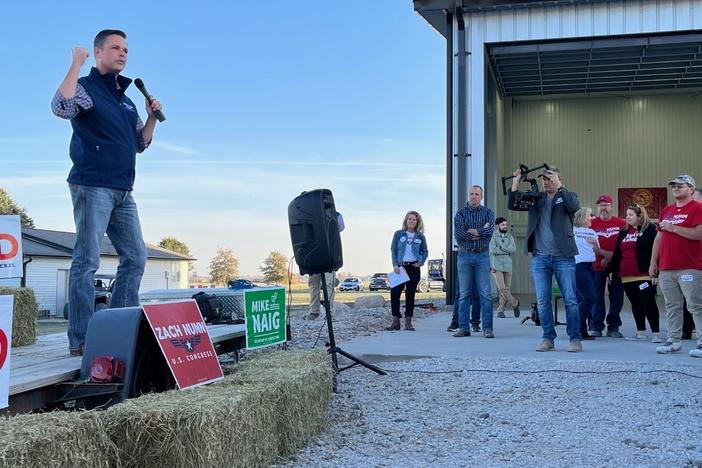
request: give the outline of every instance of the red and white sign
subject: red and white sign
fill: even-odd
[[[647,188],[618,188],[618,207],[619,217],[624,218],[629,205],[635,203],[646,209],[649,218],[654,219],[658,219],[662,210],[667,204],[667,191],[666,187],[651,187]]]
[[[21,225],[20,216],[16,215],[0,215],[0,279],[13,278],[20,278],[23,276],[22,262],[23,257],[22,254]]]
[[[223,373],[208,333],[207,327],[194,300],[143,304],[142,308],[180,390],[217,381],[223,379]]]
[[[10,367],[11,348],[13,305],[13,295],[2,295],[0,298],[0,408],[4,408],[8,406],[10,379]]]

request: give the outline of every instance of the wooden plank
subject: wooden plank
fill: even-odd
[[[66,333],[57,333],[48,335],[39,336],[34,344],[22,347],[12,348],[10,375],[10,395],[12,395],[74,379],[79,376],[82,361],[81,357],[71,357],[68,352],[68,341]],[[208,332],[213,343],[217,343],[240,337],[245,335],[245,325],[241,324],[235,325],[208,325]]]

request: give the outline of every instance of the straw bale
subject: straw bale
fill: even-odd
[[[116,456],[117,450],[102,426],[102,421],[96,412],[56,412],[20,415],[0,418],[0,467],[39,467],[43,468],[60,467],[100,467],[119,466]]]
[[[0,287],[0,295],[14,295],[13,325],[12,330],[12,347],[33,344],[36,340],[36,323],[38,311],[38,305],[35,297],[34,292],[31,288],[14,288]]]
[[[327,425],[331,392],[332,372],[325,352],[319,351],[263,352],[255,358],[227,369],[227,374],[222,382],[185,391],[172,391],[159,394],[151,394],[116,405],[103,413],[108,432],[119,449],[119,460],[125,467],[160,466],[182,467],[201,466],[267,466],[301,447],[310,437],[322,431]]]

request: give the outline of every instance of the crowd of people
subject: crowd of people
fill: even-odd
[[[525,193],[518,190],[522,179],[521,169],[515,171],[508,197],[508,210],[528,212],[525,253],[531,257],[530,273],[535,288],[538,316],[543,334],[535,351],[546,352],[555,349],[556,331],[551,303],[553,285],[557,286],[565,304],[568,352],[582,352],[582,340],[594,340],[599,337],[623,338],[621,314],[625,295],[630,304],[637,332],[630,339],[657,342],[656,352],[664,355],[682,351],[682,340],[692,338],[693,330],[702,331],[702,193],[690,175],[680,175],[668,182],[674,201],[660,212],[658,224],[652,221],[645,207],[635,203],[628,205],[624,219],[614,216],[613,198],[606,193],[598,197],[593,207],[581,206],[577,194],[564,186],[561,171],[552,166],[539,174],[542,190],[525,203]],[[482,204],[483,188],[474,184],[470,189],[467,204],[455,214],[454,223],[457,248],[457,289],[452,320],[447,330],[455,337],[467,337],[481,332],[484,338],[495,338],[490,277],[499,291],[497,318],[504,318],[506,309],[511,308],[515,317],[520,315],[520,305],[510,291],[516,243],[509,231],[509,220],[504,217],[496,218],[493,210]],[[393,267],[396,273],[403,267],[411,279],[391,289],[392,321],[387,330],[400,330],[400,294],[406,291],[405,329],[414,330],[411,321],[420,269],[427,257],[427,246],[420,214],[412,211],[405,216],[402,229],[395,232],[391,246]],[[658,287],[662,293],[666,311],[667,336],[664,342],[660,328],[659,310],[656,301]],[[691,357],[702,357],[702,332],[697,334],[697,346],[688,352]]]

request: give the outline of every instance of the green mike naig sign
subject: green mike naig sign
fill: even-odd
[[[285,288],[268,288],[260,290],[248,290],[244,292],[245,310],[246,342],[246,349],[255,349],[286,342]]]

